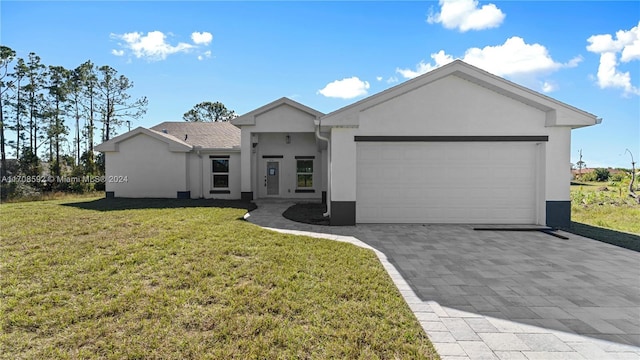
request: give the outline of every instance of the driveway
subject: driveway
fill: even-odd
[[[261,226],[353,243],[374,249],[443,359],[640,359],[640,253],[563,232],[570,239],[564,240],[540,232],[474,231],[470,225],[360,225],[353,227],[329,227],[294,223],[279,215],[293,203],[285,201],[259,201],[257,210],[250,213],[249,220]]]

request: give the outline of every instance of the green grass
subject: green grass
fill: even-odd
[[[582,184],[571,185],[572,214],[572,221],[598,227],[636,234],[640,234],[640,205],[627,195],[628,188],[628,184],[602,183],[584,183]],[[603,191],[605,187],[608,191]]]
[[[68,359],[83,358],[130,359],[151,358],[174,359],[198,358],[225,359],[438,359],[431,344],[373,252],[343,243],[275,233],[240,220],[246,210],[231,203],[222,203],[223,208],[206,201],[172,200],[67,199],[61,200],[0,205],[0,359]]]

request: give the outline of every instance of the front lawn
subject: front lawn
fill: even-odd
[[[212,207],[204,201],[95,199],[61,200],[0,205],[0,358],[13,359],[92,358],[233,359],[377,359],[438,359],[431,344],[373,252],[349,244],[271,232],[241,220],[246,210],[232,207]]]

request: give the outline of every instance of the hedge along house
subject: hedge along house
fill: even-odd
[[[259,198],[312,198],[326,200],[331,225],[352,225],[358,223],[443,223],[568,225],[570,218],[570,141],[572,129],[597,124],[600,118],[457,60],[452,63],[326,115],[286,98],[278,100],[237,118],[219,128],[239,127],[239,139],[225,147],[212,143],[191,142],[190,132],[206,138],[219,130],[212,127],[206,133],[193,123],[163,123],[149,130],[140,128],[106,142],[96,149],[106,153],[107,175],[127,175],[147,179],[147,190],[137,183],[106,183],[107,196],[201,197],[254,199]],[[162,131],[169,124],[184,127]]]

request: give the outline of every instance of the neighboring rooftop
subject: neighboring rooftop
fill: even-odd
[[[180,141],[193,146],[198,146],[204,149],[232,149],[240,147],[240,129],[229,122],[164,122],[149,128],[152,130],[170,135]]]

